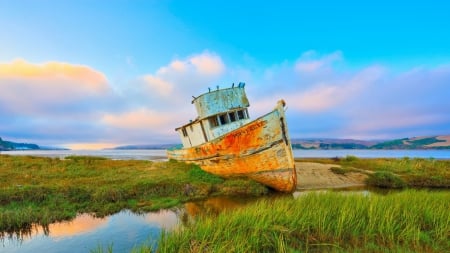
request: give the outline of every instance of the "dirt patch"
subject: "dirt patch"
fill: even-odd
[[[343,174],[336,174],[331,171],[330,168],[335,167],[340,167],[339,165],[329,164],[324,164],[308,162],[296,162],[297,176],[297,189],[314,189],[335,188],[339,188],[359,186],[364,186],[367,175],[361,171],[362,172],[350,172]]]

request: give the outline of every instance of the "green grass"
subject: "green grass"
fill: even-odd
[[[385,188],[398,189],[406,187],[406,183],[398,176],[390,172],[382,171],[378,171],[370,175],[366,181],[366,183],[370,186]]]
[[[252,181],[241,179],[232,179],[226,180],[202,171],[198,166],[173,161],[163,162],[140,161],[134,160],[111,160],[97,157],[73,156],[65,159],[24,156],[16,156],[0,155],[0,233],[12,233],[30,229],[33,223],[40,224],[44,226],[56,221],[65,220],[75,217],[77,213],[92,213],[98,216],[103,216],[117,212],[123,209],[129,209],[135,211],[150,211],[174,206],[184,202],[216,195],[262,195],[268,192],[267,188]],[[240,187],[229,187],[234,184]]]
[[[361,171],[352,167],[344,166],[337,166],[335,167],[331,167],[330,170],[334,173],[340,175],[344,175],[351,172],[361,172]]]
[[[329,193],[311,193],[295,199],[289,198],[259,201],[244,208],[223,212],[216,217],[201,217],[192,225],[170,232],[165,232],[160,239],[157,252],[446,252],[450,247],[449,233],[450,229],[450,195],[449,191],[435,192],[409,190],[384,196],[373,194],[368,195]],[[151,248],[142,245],[141,252],[150,252]]]
[[[296,161],[302,162],[301,161],[314,162],[339,165],[346,169],[366,170],[376,172],[389,173],[398,178],[405,183],[406,186],[413,187],[450,188],[450,160],[443,160],[416,158],[409,158],[407,157],[399,159],[389,158],[379,158],[363,159],[352,156],[348,156],[343,158],[335,158],[331,159],[323,158],[316,158],[296,159]],[[347,171],[335,169],[335,173],[344,173]]]
[[[192,225],[163,235],[158,252],[296,252],[301,251],[324,252],[443,252],[449,248],[449,222],[450,199],[448,191],[434,192],[408,190],[384,196],[372,195],[310,194],[299,198],[267,199],[235,211],[226,211],[215,218],[203,217]],[[184,202],[219,195],[261,195],[267,193],[267,188],[254,182],[240,178],[225,180],[200,170],[198,166],[172,161],[164,162],[113,160],[95,157],[69,157],[65,159],[0,155],[0,233],[28,233],[34,224],[47,225],[55,221],[71,219],[78,213],[89,212],[101,217],[125,209],[137,211],[149,211],[174,206]],[[370,170],[383,182],[400,178],[408,187],[450,187],[450,161],[429,159],[362,159],[352,156],[341,159],[299,159],[303,161],[327,163],[343,166],[334,173],[344,173],[355,170]],[[149,247],[136,248],[134,252],[150,252]]]

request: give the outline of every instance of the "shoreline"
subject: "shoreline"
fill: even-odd
[[[423,159],[446,160],[450,160],[450,149],[422,150],[363,150],[353,149],[331,150],[302,150],[294,149],[293,152],[294,159],[304,159],[327,158],[331,159],[336,158],[344,158],[348,156],[355,156],[361,159],[386,158],[394,158],[401,159],[407,157],[412,159],[417,158]],[[34,156],[58,158],[62,159],[67,156],[79,155],[86,156],[98,156],[116,160],[162,160],[167,159],[166,150],[158,149],[146,149],[144,150],[27,150],[5,151],[0,152],[3,155]]]
[[[365,181],[369,176],[363,172],[350,172],[343,174],[337,174],[332,171],[331,168],[335,167],[341,168],[341,165],[331,164],[324,164],[312,162],[295,162],[297,173],[297,190],[329,189],[334,189],[352,187],[356,187],[367,186]]]

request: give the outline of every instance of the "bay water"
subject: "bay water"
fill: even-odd
[[[450,149],[434,150],[371,150],[363,149],[321,150],[299,150],[297,149],[293,150],[294,158],[325,158],[344,157],[348,155],[351,155],[362,158],[401,158],[405,157],[414,158],[450,159]],[[25,155],[63,158],[67,156],[77,155],[82,156],[97,156],[121,160],[131,159],[150,160],[163,160],[167,159],[166,151],[162,149],[151,149],[149,150],[31,150],[9,151],[2,151],[1,154],[16,155]]]

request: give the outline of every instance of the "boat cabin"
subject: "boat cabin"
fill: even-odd
[[[236,86],[229,88],[212,90],[199,96],[194,98],[192,102],[195,106],[198,115],[197,119],[187,124],[175,129],[179,134],[184,148],[196,146],[217,138],[250,122],[248,111],[249,103],[244,90],[245,84],[241,82]]]

